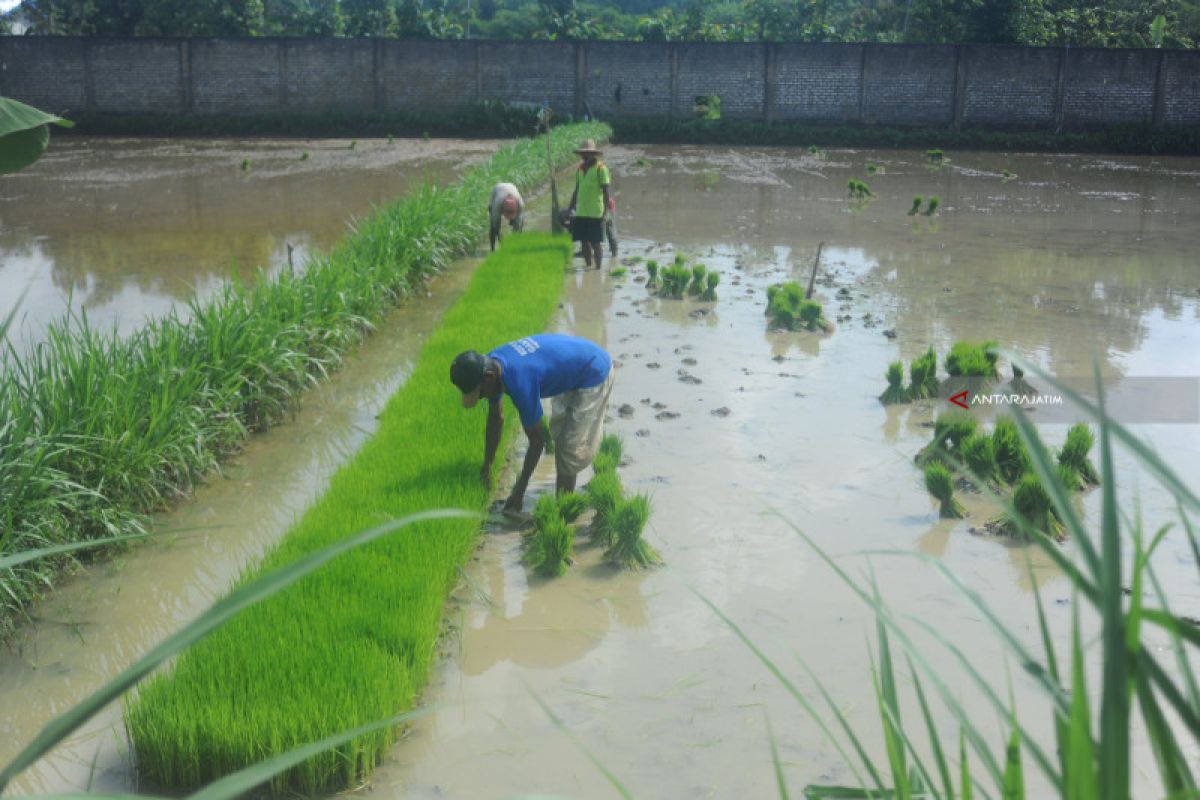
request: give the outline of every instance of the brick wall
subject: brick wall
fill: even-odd
[[[548,101],[559,112],[581,114],[587,106],[600,116],[691,117],[696,96],[720,95],[723,116],[733,118],[886,125],[961,125],[992,128],[1083,129],[1112,124],[1200,125],[1200,51],[837,44],[810,44],[418,41],[319,39],[111,39],[0,37],[0,92],[54,112],[248,114],[393,111],[420,108],[445,109],[490,99],[536,104]]]
[[[1056,99],[1060,51],[1056,49],[993,46],[963,48],[961,52],[964,91],[961,103],[961,120],[962,124],[986,127],[1029,128],[1050,128],[1056,126]]]
[[[863,45],[807,44],[783,44],[775,46],[775,118],[779,119],[841,123],[859,121],[862,84]]]
[[[1066,52],[1063,109],[1063,127],[1069,129],[1088,128],[1117,123],[1149,124],[1152,120],[1158,60],[1162,52],[1150,50],[1076,50]]]

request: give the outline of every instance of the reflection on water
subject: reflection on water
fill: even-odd
[[[0,314],[8,312],[20,291],[29,290],[21,309],[34,334],[47,322],[60,318],[69,299],[104,326],[115,322],[124,333],[137,328],[146,316],[157,316],[194,296],[206,297],[232,276],[249,281],[260,268],[270,271],[288,263],[289,253],[299,267],[313,248],[326,250],[344,234],[354,218],[394,199],[422,181],[445,182],[495,149],[495,142],[384,140],[364,140],[351,149],[347,140],[252,141],[57,138],[48,154],[35,167],[0,182]]]

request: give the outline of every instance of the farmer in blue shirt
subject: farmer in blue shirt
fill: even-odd
[[[502,394],[508,394],[517,410],[530,444],[520,474],[506,503],[505,510],[520,510],[527,485],[544,449],[542,398],[553,398],[550,432],[554,439],[558,493],[574,492],[577,473],[592,463],[602,437],[605,412],[614,379],[611,358],[602,348],[587,339],[559,334],[540,334],[507,343],[484,355],[470,349],[456,356],[450,368],[451,380],[462,393],[463,408],[473,408],[481,397],[490,401],[485,438],[485,455],[480,477],[490,486],[492,466],[503,428]]]

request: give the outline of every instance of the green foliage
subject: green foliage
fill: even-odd
[[[912,205],[908,213],[909,216],[915,216],[920,210],[920,208],[924,201],[923,195],[916,195],[913,199]]]
[[[927,207],[924,213],[927,216],[931,216],[936,213],[940,205],[940,199],[937,195],[929,197]]]
[[[585,492],[589,505],[595,512],[590,528],[592,540],[605,547],[611,546],[617,533],[613,525],[613,517],[616,509],[623,499],[623,488],[615,469],[596,473],[587,486]]]
[[[935,163],[941,163],[944,159],[944,152],[940,149],[928,149],[925,154],[929,161]]]
[[[996,343],[992,341],[976,343],[964,341],[959,341],[954,343],[944,362],[947,373],[954,377],[969,377],[998,378],[997,357],[994,350]]]
[[[828,331],[831,327],[823,315],[823,309],[819,302],[804,299],[804,291],[797,282],[787,282],[768,287],[767,292],[768,303],[766,312],[770,319],[770,327],[791,330]]]
[[[1061,539],[1065,533],[1062,524],[1058,519],[1054,510],[1050,496],[1038,475],[1031,471],[1024,474],[1016,484],[1012,497],[1012,508],[1015,515],[1033,529],[1056,539]],[[1020,533],[1020,526],[1010,517],[1010,531],[1015,535]]]
[[[644,540],[642,535],[651,511],[649,497],[640,494],[618,502],[612,513],[611,519],[612,541],[605,553],[607,559],[618,566],[627,569],[641,569],[661,564],[662,560],[656,550]]]
[[[937,357],[932,345],[925,353],[912,360],[910,364],[910,383],[908,392],[911,399],[925,399],[937,396],[939,386],[937,375]]]
[[[1015,422],[1009,417],[999,417],[996,422],[992,434],[993,448],[997,466],[996,474],[1005,484],[1014,485],[1030,470],[1031,461],[1018,432]]]
[[[558,499],[552,493],[540,497],[533,512],[534,530],[527,543],[523,560],[539,574],[545,577],[557,577],[564,574],[573,556],[574,527],[566,521],[561,511]]]
[[[904,374],[902,362],[896,361],[889,364],[886,374],[888,387],[880,397],[880,400],[884,405],[906,403],[909,399],[908,393],[903,384]]]
[[[694,102],[693,109],[693,113],[696,118],[703,120],[719,120],[721,117],[721,98],[717,95],[709,95],[707,96],[696,96]]]
[[[588,505],[587,500],[583,495],[576,493],[560,494],[557,499],[558,512],[566,523],[574,523],[587,509]]]
[[[49,126],[73,127],[73,123],[10,98],[0,97],[0,175],[16,172],[36,162],[46,150],[50,139]]]
[[[693,297],[699,295],[704,291],[706,268],[703,264],[697,264],[692,267],[691,281],[686,292]]]
[[[867,199],[875,197],[869,185],[864,181],[857,179],[850,179],[848,182],[848,189],[850,197],[856,199]]]
[[[974,417],[968,412],[964,410],[953,410],[942,414],[936,418],[934,426],[933,447],[937,449],[957,449],[963,441],[975,434],[977,427],[977,423]]]
[[[653,260],[649,260],[646,264],[646,268],[648,277],[645,285],[648,290],[658,289],[659,285],[659,265],[657,261]]]
[[[1097,485],[1100,481],[1098,473],[1090,461],[1088,455],[1094,443],[1094,438],[1088,426],[1083,423],[1077,423],[1068,430],[1066,440],[1058,456],[1059,463],[1068,466],[1075,471],[1083,482],[1088,485]]]
[[[662,297],[674,299],[682,299],[685,295],[692,273],[688,268],[680,263],[677,258],[677,262],[661,271],[661,288],[657,295]]]
[[[628,271],[625,267],[618,267],[610,270],[609,275],[614,278],[626,276]]]
[[[977,484],[981,482],[985,484],[994,478],[997,468],[992,438],[986,434],[976,433],[963,440],[958,449],[972,480]]]
[[[615,472],[619,465],[623,456],[623,442],[616,434],[608,434],[603,437],[593,462],[593,471],[597,474]]]
[[[700,297],[701,300],[708,301],[715,301],[718,299],[716,289],[720,282],[720,275],[716,271],[707,273],[706,278],[706,286]]]
[[[932,462],[926,466],[924,473],[924,480],[927,491],[940,502],[940,509],[939,513],[942,518],[960,519],[966,515],[964,509],[954,496],[954,482],[949,470],[942,464],[938,462]]]

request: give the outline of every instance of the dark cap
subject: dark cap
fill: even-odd
[[[463,404],[465,408],[471,408],[478,400],[478,394],[484,375],[486,367],[486,358],[475,350],[468,350],[459,354],[452,363],[450,370],[450,377],[452,382],[463,394]]]

